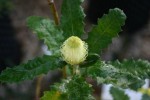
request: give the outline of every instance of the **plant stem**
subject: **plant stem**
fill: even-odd
[[[52,12],[55,22],[56,25],[59,25],[59,19],[58,15],[54,1],[55,0],[48,0],[48,3]]]
[[[73,73],[74,75],[79,74],[80,74],[79,69],[79,65],[74,65],[73,68]]]
[[[76,66],[72,66],[73,68],[73,75],[77,74],[76,73]]]
[[[67,78],[66,70],[66,66],[64,66],[62,70],[63,72],[63,78]]]
[[[36,83],[36,89],[35,100],[41,100],[39,99],[40,95],[41,88],[41,84],[43,77],[43,75],[40,75],[37,79],[37,83],[36,81],[37,85]]]

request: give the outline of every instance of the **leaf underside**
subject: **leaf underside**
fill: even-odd
[[[124,88],[130,88],[134,90],[136,90],[142,86],[145,82],[144,80],[147,78],[150,78],[150,63],[148,61],[140,60],[125,60],[121,62],[117,61],[113,62],[111,62],[106,63],[106,62],[99,61],[95,64],[88,68],[88,75],[96,79],[99,83],[112,84],[115,86],[118,86]]]
[[[51,50],[53,54],[57,54],[59,53],[59,49],[61,45],[64,40],[63,34],[61,33],[63,33],[59,28],[59,27],[55,25],[55,23],[51,20],[44,18],[36,16],[32,16],[27,19],[27,24],[30,29],[35,33],[36,33],[39,39],[43,40],[46,45],[47,45],[49,50]]]

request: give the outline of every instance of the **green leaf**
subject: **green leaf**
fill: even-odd
[[[113,9],[110,9],[108,14],[104,14],[104,16],[100,19],[98,21],[98,25],[94,26],[91,32],[89,32],[89,35],[87,40],[85,41],[87,42],[89,47],[89,51],[95,53],[99,53],[105,48],[112,42],[112,38],[117,36],[118,34],[121,30],[121,25],[122,27],[125,23],[126,16],[123,11],[117,8]]]
[[[123,90],[119,89],[120,88],[111,87],[110,90],[111,95],[113,96],[113,100],[129,100],[129,97],[125,94]]]
[[[64,38],[62,34],[62,31],[57,27],[59,26],[56,26],[54,22],[51,20],[36,16],[32,16],[27,19],[27,24],[29,28],[37,34],[38,38],[44,40],[44,42],[48,47],[48,49],[52,51],[54,54],[58,54],[59,53],[59,49],[61,45],[64,40]]]
[[[65,100],[95,100],[91,94],[92,92],[92,86],[86,82],[86,80],[82,77],[78,76],[74,76],[71,78],[67,78],[69,79],[64,80],[60,83],[58,83],[54,85],[53,85],[52,89],[57,90],[55,91],[60,91],[63,95],[64,93],[64,96]]]
[[[60,26],[62,27],[64,34],[65,37],[67,38],[73,35],[76,36],[80,37],[84,32],[84,25],[83,21],[85,14],[84,16],[83,10],[80,5],[82,5],[80,4],[84,1],[82,0],[63,0],[63,2],[61,12],[62,15],[61,20],[61,24]]]
[[[51,90],[52,91],[48,91],[44,92],[44,96],[40,98],[42,99],[39,100],[61,100],[61,93],[59,91]]]
[[[143,94],[142,99],[143,100],[150,100],[150,96],[146,94]]]
[[[87,58],[86,59],[83,63],[80,64],[80,68],[82,68],[90,66],[96,63],[100,58],[101,57],[97,54],[88,54]]]
[[[107,63],[111,64],[122,71],[127,72],[129,72],[136,76],[137,76],[141,79],[143,79],[143,80],[147,78],[150,79],[150,62],[146,60],[142,60],[140,59],[136,60],[132,59],[126,60],[128,59],[125,59],[121,62],[118,61],[118,60],[114,62],[109,62]]]
[[[150,63],[148,61],[138,60],[125,60],[121,62],[117,61],[113,62],[111,62],[106,63],[106,62],[99,61],[90,67],[88,67],[88,72],[87,70],[88,75],[96,79],[100,83],[112,84],[116,86],[119,86],[123,88],[130,88],[136,90],[141,87],[144,83],[146,81],[144,81],[145,79],[150,77]]]
[[[84,78],[77,76],[76,76],[72,77],[72,78],[68,83],[67,85],[66,83],[66,88],[67,90],[66,94],[68,94],[68,99],[71,100],[93,100],[93,97],[91,96],[92,90],[92,88],[90,84],[86,83],[85,79],[82,79]]]
[[[46,74],[48,71],[56,69],[62,66],[62,64],[60,60],[58,60],[60,59],[54,56],[48,56],[44,55],[46,56],[36,58],[33,60],[29,61],[25,64],[21,64],[15,67],[11,68],[7,68],[3,71],[2,72],[0,75],[0,81],[2,82],[6,82],[11,83],[18,82],[26,80],[32,79],[39,75],[44,74]]]

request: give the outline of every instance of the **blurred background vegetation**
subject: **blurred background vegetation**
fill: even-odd
[[[46,17],[53,19],[51,12],[48,5],[47,0],[0,0],[0,72],[7,67],[11,67],[20,63],[25,62],[30,59],[32,59],[37,56],[47,53],[47,48],[43,45],[43,41],[39,41],[36,36],[28,29],[26,25],[26,21],[27,17],[34,15]],[[138,58],[150,60],[150,0],[86,0],[83,4],[84,9],[87,15],[85,20],[86,26],[85,30],[88,31],[91,29],[91,25],[96,23],[98,18],[102,17],[103,14],[108,12],[109,9],[117,7],[121,9],[126,13],[127,17],[126,25],[123,28],[123,32],[119,33],[119,37],[113,39],[113,43],[107,48],[106,48],[102,54],[102,59],[106,60],[111,60],[127,58],[133,58],[138,59]],[[36,79],[35,80],[22,82],[18,84],[0,84],[0,100],[34,100],[35,97]],[[50,85],[57,81],[60,81],[61,76],[61,72],[56,71],[54,72],[50,72],[43,78],[42,83],[42,91],[48,90]],[[86,79],[93,84],[96,90],[94,94],[99,96],[101,92],[101,86],[97,86],[93,80]],[[61,16],[60,11],[62,0],[54,0],[60,17]],[[42,94],[44,92],[41,92],[41,96]]]

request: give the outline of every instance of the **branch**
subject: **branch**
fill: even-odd
[[[41,100],[39,99],[40,95],[41,89],[41,84],[43,77],[43,75],[40,75],[37,79],[36,89],[35,100]]]
[[[60,24],[59,23],[59,19],[58,15],[54,1],[55,0],[48,0],[48,3],[52,12],[55,22],[56,25]]]

